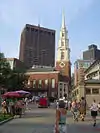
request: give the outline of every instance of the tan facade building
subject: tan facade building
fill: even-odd
[[[84,81],[84,79],[85,73],[84,73],[87,68],[93,63],[93,61],[87,60],[83,60],[77,59],[79,60],[75,61],[74,66],[74,86],[76,87]]]
[[[72,91],[73,95],[73,98],[75,98],[79,101],[80,100],[82,96],[86,98],[88,106],[89,104],[89,107],[92,102],[94,98],[97,102],[100,102],[100,77],[99,79],[100,75],[100,60],[96,60],[92,65],[89,65],[91,66],[87,68],[89,69],[86,69],[84,78],[86,79]]]

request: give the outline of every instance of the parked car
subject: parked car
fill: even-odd
[[[49,102],[47,98],[46,97],[42,97],[39,99],[38,108],[48,108],[49,106]]]

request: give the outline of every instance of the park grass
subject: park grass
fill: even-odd
[[[10,118],[12,118],[12,116],[8,114],[5,114],[5,115],[1,113],[0,114],[0,122],[1,122]]]

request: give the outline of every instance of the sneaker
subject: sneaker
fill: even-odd
[[[95,128],[96,124],[96,123],[94,123],[93,125]]]

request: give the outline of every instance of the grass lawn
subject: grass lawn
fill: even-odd
[[[1,122],[8,119],[12,117],[11,115],[7,114],[4,116],[5,115],[0,113],[0,122]]]

